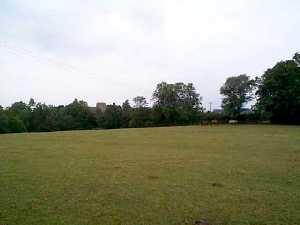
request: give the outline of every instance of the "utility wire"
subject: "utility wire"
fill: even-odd
[[[89,71],[84,70],[71,64],[55,60],[48,57],[37,55],[34,51],[20,47],[17,47],[17,46],[7,42],[1,41],[0,42],[0,48],[6,49],[9,52],[15,55],[16,56],[24,56],[29,57],[33,59],[38,63],[42,64],[46,63],[51,66],[55,66],[56,68],[71,72],[77,72],[75,73],[89,75],[85,77],[92,78],[97,78],[100,76],[98,75]],[[119,81],[116,82],[120,83]]]

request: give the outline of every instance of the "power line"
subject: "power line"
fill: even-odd
[[[51,59],[47,57],[43,57],[39,56],[32,51],[30,50],[14,46],[10,45],[12,44],[2,43],[0,41],[0,47],[4,48],[15,55],[19,55],[29,57],[33,59],[37,62],[41,64],[46,63],[49,65],[54,66],[57,68],[74,72],[83,73],[90,75],[95,76],[95,74],[91,74],[90,72],[84,71],[83,70],[76,67],[75,66]]]
[[[77,72],[75,73],[89,75],[85,77],[92,78],[98,78],[99,76],[98,74],[90,72],[90,71],[83,70],[83,69],[68,63],[49,58],[50,57],[41,56],[35,53],[34,51],[20,47],[17,46],[7,42],[1,41],[0,42],[0,47],[1,47],[7,50],[11,53],[17,56],[24,56],[29,57],[35,60],[35,62],[42,64],[46,63],[51,66],[55,66],[56,68],[71,72]],[[120,80],[116,82],[120,83]]]

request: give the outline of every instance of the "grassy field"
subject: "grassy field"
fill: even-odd
[[[300,225],[300,127],[284,126],[248,126],[202,126],[110,130],[0,135],[0,224],[11,225],[21,224],[36,225],[58,224],[79,225],[95,224],[108,225],[173,225],[194,224],[195,220],[204,219],[215,225]]]

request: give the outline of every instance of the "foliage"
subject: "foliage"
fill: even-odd
[[[257,90],[258,101],[256,106],[257,110],[261,113],[262,117],[269,119],[276,123],[294,123],[300,124],[300,69],[297,65],[295,61],[291,60],[283,61],[278,63],[272,68],[267,70],[259,80],[258,85],[258,92]]]
[[[9,119],[9,131],[14,133],[18,133],[25,132],[27,131],[26,127],[24,123],[19,117],[15,116],[11,116]]]
[[[296,53],[295,54],[293,58],[299,67],[300,65],[300,53],[298,52]]]
[[[25,128],[23,129],[25,130],[29,130],[30,124],[30,119],[32,110],[30,106],[25,103],[21,101],[20,102],[16,102],[14,103],[7,109],[8,113],[9,116],[11,120],[14,125],[14,126],[18,126],[16,124],[22,123]]]
[[[72,116],[73,121],[74,125],[74,129],[88,129],[95,128],[97,123],[96,124],[96,119],[94,115],[89,108],[87,102],[80,100],[82,101],[78,101],[76,98],[72,103],[66,106],[66,110],[65,108],[67,114]]]
[[[128,127],[145,127],[150,126],[152,125],[151,118],[151,108],[147,107],[148,105],[146,98],[143,96],[138,96],[134,98],[133,97],[134,107],[135,108],[128,108],[128,106],[127,105],[128,110],[130,110],[129,120]],[[125,108],[124,106],[123,104],[123,108]]]
[[[196,124],[225,123],[230,119],[236,119],[242,122],[248,122],[252,123],[261,120],[271,120],[276,123],[300,124],[300,54],[296,53],[292,60],[282,61],[278,63],[272,68],[267,70],[262,76],[252,80],[245,74],[227,78],[225,84],[220,88],[220,92],[224,97],[222,101],[223,112],[219,113],[205,112],[202,106],[202,99],[192,83],[170,83],[162,82],[157,85],[152,96],[153,106],[149,106],[148,102],[144,96],[138,96],[133,99],[134,104],[132,108],[128,99],[121,106],[114,104],[108,105],[106,111],[96,110],[92,110],[85,101],[76,99],[71,103],[67,105],[54,106],[43,103],[37,103],[31,98],[28,104],[21,101],[13,103],[10,107],[4,108],[0,106],[0,133],[19,132],[34,132],[68,130],[103,128],[109,129],[118,128],[159,126],[182,125]],[[253,89],[257,87],[256,96],[257,102],[253,107],[253,111],[245,113],[242,107],[253,98]]]
[[[254,81],[249,79],[251,78],[250,77],[244,74],[241,75],[227,78],[225,84],[221,87],[220,92],[224,97],[222,101],[222,106],[224,110],[225,114],[232,118],[237,118],[240,116],[241,110],[243,105],[252,99],[251,91],[252,92],[254,85]]]
[[[131,118],[132,107],[130,105],[129,100],[126,100],[122,105],[122,121],[121,123],[123,128],[125,128],[129,127],[129,122]]]
[[[134,108],[140,108],[147,107],[148,104],[146,98],[143,96],[138,96],[134,98],[133,99],[134,104],[135,102]]]
[[[104,113],[103,117],[104,121],[103,126],[104,128],[109,129],[120,128],[122,125],[122,110],[121,106],[119,106],[114,103],[112,105],[108,105]]]
[[[151,109],[147,107],[142,107],[138,108],[135,108],[132,110],[130,118],[131,118],[129,122],[129,127],[145,127],[152,126],[151,113]]]
[[[6,133],[10,132],[9,118],[8,117],[5,112],[2,108],[1,106],[0,109],[0,133]]]
[[[196,91],[192,83],[185,84],[181,83],[170,84],[163,82],[157,85],[156,89],[153,94],[154,105],[153,109],[154,113],[154,120],[156,124],[164,125],[175,124],[187,124],[196,122],[198,113],[202,110],[201,101],[201,97]]]
[[[30,131],[36,131],[34,132],[43,131],[52,131],[59,130],[57,122],[56,110],[53,106],[49,106],[45,104],[38,103],[33,110],[32,113],[30,124]]]

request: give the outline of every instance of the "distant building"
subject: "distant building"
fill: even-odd
[[[100,103],[96,103],[96,107],[89,107],[89,108],[93,113],[100,112],[105,112],[105,111],[107,107],[106,103],[102,102],[98,102]]]
[[[96,111],[98,111],[105,112],[105,111],[107,107],[106,103],[102,102],[100,102],[96,104]]]

